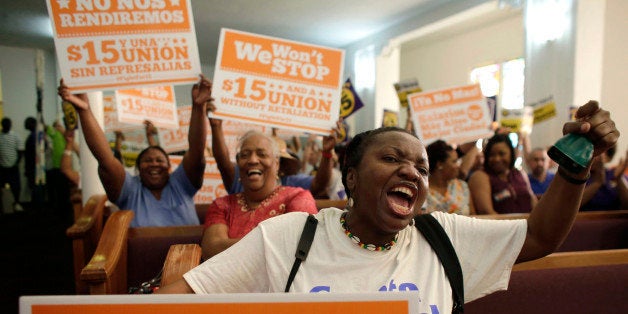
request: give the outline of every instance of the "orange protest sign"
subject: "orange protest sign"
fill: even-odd
[[[382,313],[408,313],[408,302],[396,301],[378,302],[352,302],[318,303],[310,302],[288,303],[242,303],[230,304],[226,303],[206,304],[137,304],[97,305],[58,305],[34,306],[31,314],[49,314],[72,313],[97,314],[125,313],[144,314],[167,313],[186,313],[190,314],[223,313],[254,314],[263,313],[286,314],[298,313],[303,314],[338,313],[353,313],[357,314]]]
[[[140,297],[129,295],[65,296],[29,296],[20,298],[20,314],[50,314],[73,313],[96,314],[125,313],[144,314],[165,313],[185,313],[189,314],[214,313],[237,313],[241,314],[272,313],[282,314],[294,313],[311,314],[328,313],[359,314],[400,313],[419,313],[419,298],[418,291],[412,292],[382,293],[312,293],[308,294],[288,293],[252,293],[230,294],[188,295],[144,295]]]
[[[170,153],[180,151],[184,151],[188,149],[188,138],[192,106],[188,105],[186,106],[180,106],[176,107],[178,119],[178,129],[160,129],[158,133],[160,146],[167,152]],[[209,129],[209,122],[205,118],[205,122],[207,125],[207,129]],[[211,143],[211,138],[209,138],[206,143]]]
[[[267,127],[260,125],[240,122],[240,121],[229,120],[225,120],[222,125],[223,135],[227,149],[228,149],[230,158],[231,160],[235,161],[235,157],[238,150],[238,144],[239,140],[247,131],[254,130],[264,133],[268,133]],[[208,142],[211,143],[211,128],[208,131]]]
[[[344,51],[340,50],[226,29],[222,29],[216,67],[213,81],[215,86],[213,93],[218,109],[211,115],[221,119],[238,120],[243,122],[299,130],[312,133],[327,134],[334,127],[339,115],[342,84],[341,77],[344,64]]]
[[[124,132],[137,130],[142,128],[141,126],[134,124],[127,124],[119,122],[117,111],[116,100],[114,95],[104,95],[103,98],[104,124],[104,129],[106,132],[119,131]]]
[[[220,197],[227,195],[227,192],[222,181],[222,178],[218,169],[215,159],[211,157],[206,157],[206,165],[203,178],[203,183],[201,189],[194,195],[194,204],[207,204]],[[182,163],[182,156],[174,155],[168,155],[171,163],[171,171],[173,171]]]
[[[173,86],[157,86],[138,89],[116,90],[116,96],[117,110],[119,122],[133,124],[142,125],[145,120],[149,120],[156,126],[164,128],[175,129],[179,127],[178,119]]]
[[[411,107],[412,119],[417,135],[427,144],[439,139],[452,143],[463,143],[490,136],[492,134],[489,128],[491,121],[489,110],[485,98],[482,94],[478,84],[477,84],[411,94],[407,97]]]
[[[110,1],[90,0],[47,0],[48,11],[53,23],[55,45],[62,76],[70,88],[75,92],[168,84],[189,84],[197,81],[201,72],[191,7],[189,0],[164,1],[160,0],[143,1],[125,0]]]

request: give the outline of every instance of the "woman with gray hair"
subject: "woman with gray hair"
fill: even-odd
[[[279,172],[280,150],[276,141],[270,136],[257,131],[249,131],[240,138],[236,160],[237,164],[240,170],[238,179],[243,187],[243,192],[226,195],[215,200],[210,206],[206,215],[205,224],[205,229],[202,240],[203,259],[209,258],[223,251],[238,241],[263,220],[285,213],[299,211],[315,214],[317,211],[314,199],[309,191],[296,187],[282,186],[279,180]]]

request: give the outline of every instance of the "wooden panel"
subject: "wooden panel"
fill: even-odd
[[[166,286],[184,277],[181,276],[191,269],[199,265],[201,258],[201,247],[197,244],[178,244],[171,246],[166,257],[166,260],[164,264],[161,286]]]
[[[333,200],[317,199],[316,201],[315,199],[317,209],[320,210],[324,208],[335,207],[335,208],[344,209],[346,206],[347,201],[345,200]]]
[[[73,225],[66,230],[66,235],[72,239],[73,253],[73,260],[75,284],[75,290],[77,294],[84,294],[88,293],[88,288],[80,279],[80,273],[87,262],[93,255],[102,232],[103,224],[103,218],[104,210],[107,199],[106,195],[95,195],[90,197],[84,207],[80,203],[80,196],[78,199],[78,205],[81,205],[81,210]]]
[[[624,264],[628,264],[628,249],[616,249],[612,250],[579,251],[575,252],[564,252],[554,253],[542,258],[535,260],[517,264],[513,268],[514,271],[524,270],[541,269],[579,267]]]
[[[126,267],[127,239],[130,225],[135,213],[129,210],[121,210],[113,213],[108,219],[95,252],[88,264],[83,268],[79,278],[90,286],[90,293],[104,294],[105,293],[126,293]],[[115,277],[115,281],[110,279]]]
[[[628,210],[611,210],[607,211],[594,211],[578,212],[575,219],[588,220],[602,219],[615,218],[628,218]],[[505,214],[483,215],[470,215],[473,217],[483,219],[527,219],[530,213],[512,213],[510,214]]]

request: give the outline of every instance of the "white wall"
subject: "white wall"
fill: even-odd
[[[13,130],[24,139],[29,133],[24,129],[23,124],[26,117],[36,115],[35,57],[36,49],[4,46],[0,46],[0,74],[1,72],[4,109],[4,115],[11,118],[13,122]],[[49,51],[45,51],[45,75],[43,105],[44,118],[46,123],[50,124],[57,118],[57,109],[60,105],[60,99],[57,95],[58,80],[56,55]],[[175,87],[176,98],[179,105],[191,105],[191,84],[187,85],[180,85]],[[214,65],[202,65],[203,74],[212,80],[214,69]]]
[[[0,70],[2,83],[3,110],[4,116],[11,118],[13,125],[12,130],[21,138],[25,140],[29,132],[24,129],[24,120],[29,116],[36,117],[36,86],[35,61],[36,49],[0,46]],[[45,59],[45,69],[43,103],[43,109],[44,121],[49,125],[56,119],[61,101],[57,94],[57,89],[59,80],[55,53],[48,51],[44,51]],[[191,105],[191,85],[175,86],[176,99],[179,105]],[[30,197],[25,178],[22,175],[22,201],[29,201]],[[202,65],[202,72],[209,78],[213,78],[214,66]],[[20,168],[23,173],[23,164]]]
[[[605,37],[603,51],[603,60],[602,83],[601,103],[603,107],[608,109],[612,112],[612,116],[621,134],[619,144],[619,148],[615,157],[615,162],[620,158],[625,158],[628,147],[628,104],[626,90],[626,85],[628,82],[628,59],[627,55],[628,47],[627,33],[628,29],[628,1],[622,0],[607,0],[605,22]]]
[[[428,90],[444,88],[452,86],[468,84],[470,70],[476,67],[522,57],[524,52],[523,23],[521,15],[514,15],[509,18],[476,28],[472,28],[453,36],[436,40],[411,42],[403,45],[401,51],[401,60],[400,79],[417,78],[423,90]]]
[[[36,117],[36,104],[37,100],[36,91],[35,62],[36,49],[27,48],[18,48],[14,47],[0,46],[0,71],[2,74],[2,84],[4,111],[5,116],[11,118],[13,125],[12,130],[22,138],[25,139],[29,132],[24,129],[24,120],[29,116]],[[44,80],[43,111],[45,121],[51,124],[56,116],[58,103],[56,90],[57,90],[56,60],[51,52],[45,51],[45,65],[46,71]]]
[[[494,0],[476,0],[454,1],[441,1],[428,12],[424,12],[404,20],[377,34],[361,40],[344,48],[345,50],[345,77],[355,76],[355,71],[353,61],[356,54],[362,49],[373,45],[376,53],[379,54],[383,48],[387,46],[392,39],[430,24],[435,23],[450,16],[467,10],[487,2],[494,2]],[[360,92],[360,97],[365,103],[365,107],[347,120],[351,127],[351,135],[377,127],[374,122],[378,119],[375,118],[375,110],[382,110],[375,107],[375,95],[376,91]],[[399,120],[405,122],[405,118]]]

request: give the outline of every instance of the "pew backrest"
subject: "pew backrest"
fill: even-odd
[[[560,314],[583,313],[628,313],[628,303],[626,299],[628,276],[628,264],[613,264],[590,266],[521,270],[512,272],[507,291],[499,291],[484,297],[465,304],[465,314],[484,313],[507,313],[511,314],[546,313]]]
[[[324,208],[334,207],[337,208],[342,209],[346,208],[347,200],[336,200],[320,199],[316,199],[315,201],[317,209],[319,211]]]
[[[83,268],[91,258],[95,251],[103,229],[103,218],[107,200],[106,194],[94,195],[89,198],[84,206],[80,206],[80,211],[77,216],[73,225],[66,229],[66,235],[72,240],[73,252],[73,263],[75,283],[75,289],[77,294],[84,294],[88,292],[87,288],[80,279],[80,273]],[[75,202],[75,210],[78,205]]]
[[[127,278],[129,287],[138,287],[144,282],[156,277],[162,269],[170,248],[173,244],[193,244],[200,245],[203,231],[203,226],[199,225],[193,226],[150,227],[144,227],[130,228],[128,237]]]

